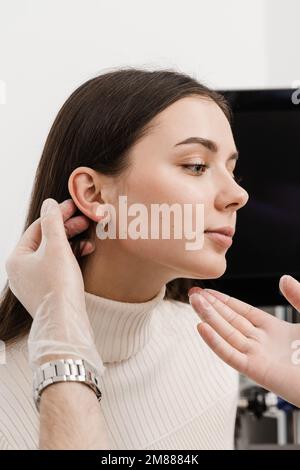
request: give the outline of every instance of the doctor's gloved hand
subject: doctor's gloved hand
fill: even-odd
[[[89,221],[82,216],[70,218],[77,208],[72,200],[68,200],[59,205],[56,200],[48,198],[44,201],[41,208],[41,217],[31,224],[23,234],[17,245],[6,261],[6,270],[8,275],[9,287],[33,318],[32,324],[28,339],[29,362],[32,369],[51,358],[68,357],[82,358],[90,362],[100,374],[104,371],[104,366],[95,346],[93,334],[86,310],[83,278],[79,265],[72,251],[68,238],[86,229]],[[82,249],[88,254],[95,249],[89,241],[83,243]]]
[[[202,289],[198,287],[194,287],[189,290],[190,302],[202,321],[197,326],[199,334],[208,345],[222,360],[266,389],[271,391],[300,408],[300,324],[283,321],[262,310],[220,292],[210,289]],[[300,283],[295,279],[289,276],[283,276],[280,280],[280,288],[283,294],[294,307],[300,311]]]

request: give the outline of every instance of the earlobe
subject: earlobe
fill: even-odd
[[[101,215],[97,214],[97,210],[103,201],[101,199],[101,193],[97,179],[97,173],[93,169],[86,167],[78,167],[70,174],[68,182],[68,190],[75,204],[82,213],[90,219],[97,222],[101,219]]]

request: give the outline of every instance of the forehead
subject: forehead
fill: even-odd
[[[228,147],[230,151],[235,149],[234,141],[230,125],[225,115],[220,107],[213,101],[207,98],[190,96],[181,99],[172,104],[156,116],[153,120],[154,128],[153,127],[152,137],[158,139],[163,139],[170,146],[191,136],[200,136],[214,141],[221,147]]]

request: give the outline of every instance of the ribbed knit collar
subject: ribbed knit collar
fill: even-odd
[[[155,308],[164,299],[166,288],[164,284],[156,296],[148,301],[136,303],[116,301],[85,292],[85,298],[87,311],[94,334],[95,338],[95,343],[103,363],[120,361],[128,358],[136,353],[146,345],[151,337],[152,330],[151,326],[155,312]]]

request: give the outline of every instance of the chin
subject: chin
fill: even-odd
[[[227,263],[225,257],[220,258],[216,259],[215,258],[205,262],[205,265],[201,263],[201,266],[200,266],[195,267],[194,274],[190,276],[195,278],[201,279],[216,279],[222,276],[226,271],[227,267]],[[199,272],[199,267],[200,267],[200,271]]]
[[[225,273],[226,269],[222,269],[224,270],[220,270],[212,273],[208,273],[206,277],[204,278],[208,280],[209,279],[217,279],[219,278]]]

